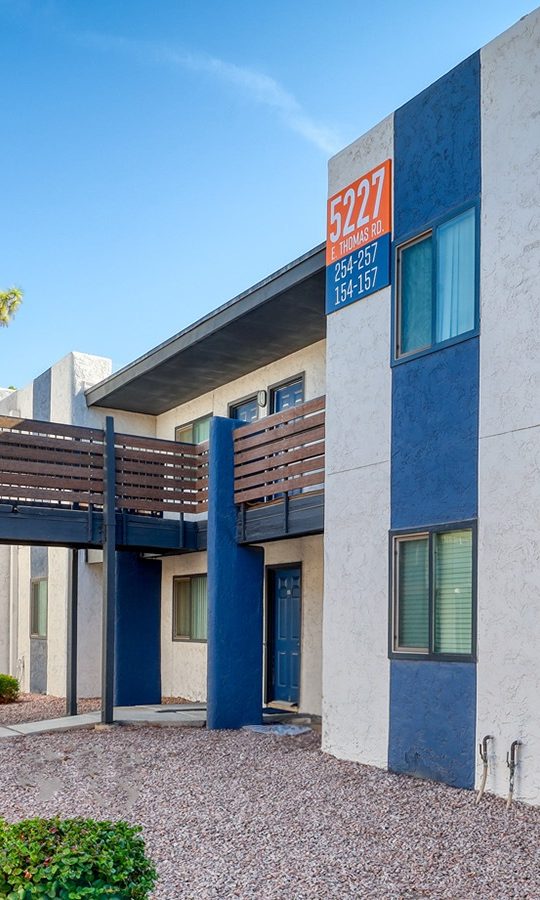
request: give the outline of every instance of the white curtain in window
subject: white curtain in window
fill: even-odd
[[[436,321],[436,341],[441,342],[458,335],[468,332],[474,328],[475,312],[475,210],[471,209],[439,227],[436,234],[437,244],[437,298]]]
[[[209,440],[209,436],[211,416],[208,416],[193,423],[193,443],[201,443]]]
[[[443,653],[470,654],[472,650],[472,533],[468,530],[436,534],[435,557],[435,653]]]
[[[207,640],[207,575],[191,577],[191,638],[194,640]]]

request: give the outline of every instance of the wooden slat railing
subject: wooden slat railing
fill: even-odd
[[[0,416],[0,503],[34,502],[46,505],[77,505],[99,507],[103,505],[105,432],[101,430],[5,416]],[[188,513],[201,513],[207,510],[208,478],[208,444],[191,445],[125,434],[115,434],[116,490],[115,507],[119,510],[153,513],[169,512]]]
[[[311,490],[324,489],[325,419],[325,397],[321,397],[277,414],[258,420],[237,429],[234,434],[235,482],[235,500],[236,504],[249,503],[259,503],[307,488]]]
[[[208,479],[207,474],[207,444],[193,445],[116,433],[115,438],[117,507],[121,509],[134,509],[138,511],[155,512],[164,511],[186,513],[201,513],[207,510]]]
[[[0,502],[36,502],[44,504],[91,504],[99,506],[103,504],[103,452],[104,432],[100,429],[77,427],[28,419],[0,416]]]

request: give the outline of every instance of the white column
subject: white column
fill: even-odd
[[[388,287],[328,316],[327,345],[327,420],[325,514],[325,562],[323,620],[323,748],[336,756],[385,767],[387,763],[389,701],[389,664],[387,653],[388,565],[387,547],[390,518],[390,420],[391,412],[390,315],[391,291]],[[330,196],[393,155],[393,116],[388,118],[331,160],[329,166],[329,191]]]
[[[539,295],[540,243],[540,10],[535,11],[482,50],[482,188],[479,503],[478,614],[478,737],[493,734],[491,771],[486,789],[503,795],[507,789],[506,752],[515,738],[523,741],[516,778],[516,797],[534,803],[540,803],[540,719],[538,712],[540,689],[540,307]]]

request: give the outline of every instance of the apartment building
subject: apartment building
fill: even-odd
[[[0,399],[0,415],[57,421],[99,429],[113,416],[118,457],[116,519],[116,697],[123,702],[158,702],[162,694],[207,701],[209,727],[232,727],[260,720],[262,704],[276,703],[323,716],[323,749],[336,756],[473,789],[483,768],[476,746],[487,737],[488,790],[504,796],[508,785],[507,753],[517,745],[516,797],[540,803],[540,727],[537,713],[540,565],[540,297],[540,14],[538,10],[456,67],[329,161],[328,241],[113,375],[106,361],[72,355],[24,391]],[[5,548],[10,535],[44,536],[43,523],[27,522],[12,479],[4,477],[0,502],[0,617],[10,626],[0,652],[28,687],[63,693],[69,553],[58,547]],[[101,643],[97,631],[102,589],[98,548],[106,543],[98,512],[85,531],[80,510],[69,545],[79,549],[79,692],[98,692]],[[0,429],[22,435],[34,426],[0,418]],[[144,497],[134,475],[145,467]],[[154,450],[167,474],[157,476]],[[102,431],[79,439],[101,442]],[[27,442],[11,437],[20,455]],[[132,447],[124,432],[142,436]]]
[[[540,674],[535,647],[539,637],[540,541],[540,280],[540,13],[538,9],[414,98],[329,162],[330,211],[337,217],[350,187],[365,184],[365,173],[377,173],[386,162],[392,173],[392,244],[388,251],[386,286],[354,302],[341,287],[350,256],[329,263],[326,395],[325,568],[323,666],[324,748],[335,755],[472,789],[482,767],[476,747],[488,735],[489,789],[504,795],[508,785],[507,752],[519,740],[519,796],[537,804],[540,798],[538,691]],[[332,222],[328,242],[339,256],[339,231]],[[352,221],[364,195],[359,186]]]
[[[324,247],[320,246],[113,376],[109,360],[72,352],[22,391],[9,393],[0,404],[0,414],[102,428],[107,415],[114,416],[115,430],[190,445],[208,442],[211,420],[217,416],[251,424],[296,408],[325,395]],[[258,523],[259,546],[264,557],[262,654],[264,671],[261,700],[321,715],[322,574],[323,549],[322,538],[323,507],[319,496],[315,522],[294,526],[294,508],[302,503],[301,490],[294,488],[292,524],[275,532],[275,516],[270,518],[270,541],[264,541],[265,523]],[[138,630],[129,611],[121,629],[130,646],[126,666],[139,646],[137,687],[131,674],[117,690],[117,699],[127,702],[159,702],[164,695],[205,702],[207,690],[207,587],[206,512],[187,517],[199,521],[198,548],[178,554],[153,554],[147,565],[158,565],[161,575],[145,580],[144,625]],[[8,638],[2,664],[18,674],[24,689],[63,695],[66,690],[66,613],[71,565],[69,551],[60,547],[0,547],[0,568],[5,586],[2,596]],[[80,550],[78,581],[79,634],[78,696],[99,696],[101,692],[101,639],[102,551],[93,548]],[[263,511],[274,511],[283,504],[284,493],[269,493],[261,499]]]

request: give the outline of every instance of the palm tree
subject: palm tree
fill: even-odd
[[[21,303],[23,298],[23,291],[17,288],[11,288],[6,291],[0,291],[0,327],[8,325]]]

